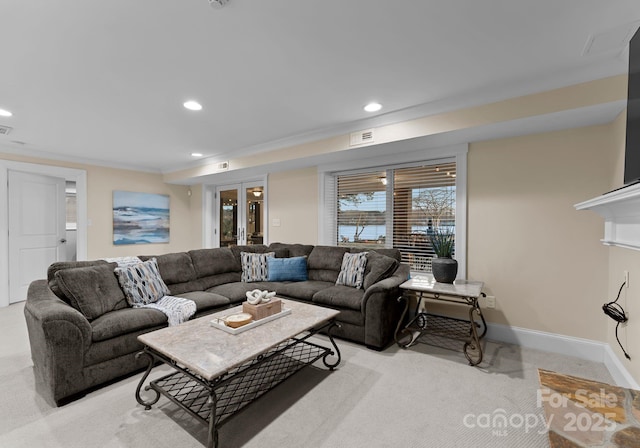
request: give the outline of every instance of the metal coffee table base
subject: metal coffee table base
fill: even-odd
[[[149,364],[136,389],[136,400],[148,410],[164,395],[191,415],[210,427],[207,447],[212,448],[218,447],[218,430],[230,417],[304,367],[322,359],[325,366],[331,370],[335,369],[341,361],[341,355],[331,333],[337,323],[333,322],[313,331],[301,338],[292,338],[251,360],[212,380],[206,380],[191,372],[165,356],[146,346],[135,357],[147,356]],[[140,393],[143,385],[154,366],[159,361],[170,366],[177,371],[150,382],[143,390],[155,392],[155,396],[148,400],[143,399]],[[307,340],[311,336],[324,328],[334,349],[318,345]],[[336,357],[335,361],[331,362],[328,357]]]

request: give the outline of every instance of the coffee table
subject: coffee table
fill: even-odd
[[[337,325],[334,319],[339,313],[335,310],[295,301],[283,300],[283,307],[291,310],[290,314],[266,323],[239,334],[230,334],[212,326],[211,320],[242,311],[240,306],[189,321],[177,326],[169,327],[138,336],[145,348],[135,356],[147,356],[149,364],[136,389],[136,400],[148,410],[163,395],[209,427],[207,448],[218,447],[218,428],[238,411],[304,367],[321,359],[328,369],[333,370],[340,364],[341,355],[330,331]],[[142,387],[151,371],[158,361],[171,366],[175,371],[149,383],[143,390],[155,392],[155,396],[145,400],[140,394]],[[311,342],[309,338],[321,330],[325,330],[334,349]]]

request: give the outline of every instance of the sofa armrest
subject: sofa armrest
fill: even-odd
[[[402,294],[399,286],[409,278],[410,269],[408,265],[401,263],[392,276],[382,280],[370,286],[365,292],[362,305],[365,316],[365,344],[372,348],[379,349],[383,349],[390,343],[393,338],[395,330],[403,308],[403,304],[399,303],[398,299]]]
[[[84,355],[91,343],[91,326],[88,320],[78,311],[57,297],[50,289],[46,280],[36,280],[29,285],[24,311],[28,332],[32,358],[36,378],[47,394],[55,402],[74,393],[81,381],[84,364]]]

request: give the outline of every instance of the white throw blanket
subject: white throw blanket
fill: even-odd
[[[194,315],[196,311],[196,305],[194,301],[183,298],[171,296],[164,296],[156,302],[145,305],[141,305],[140,308],[154,308],[164,313],[168,318],[168,325],[171,326],[177,325],[186,321]]]
[[[101,258],[109,263],[113,262],[117,263],[119,267],[125,267],[137,264],[142,263],[142,261],[139,257],[135,256],[124,256],[126,257],[121,257]]]

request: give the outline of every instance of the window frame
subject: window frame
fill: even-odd
[[[343,175],[364,173],[377,170],[382,171],[387,170],[389,180],[389,170],[447,162],[456,162],[456,236],[456,253],[455,258],[459,263],[458,278],[466,279],[467,231],[467,164],[468,144],[463,144],[446,147],[429,149],[416,152],[393,154],[357,161],[319,166],[318,173],[320,198],[319,203],[318,244],[336,246],[337,242],[337,215],[336,211],[337,195],[337,175]],[[392,196],[387,194],[387,211],[392,210]],[[387,224],[387,233],[389,236],[393,220],[392,212]],[[411,274],[424,275],[424,271],[415,271]],[[384,247],[392,247],[388,238]],[[389,187],[393,192],[393,183]]]

